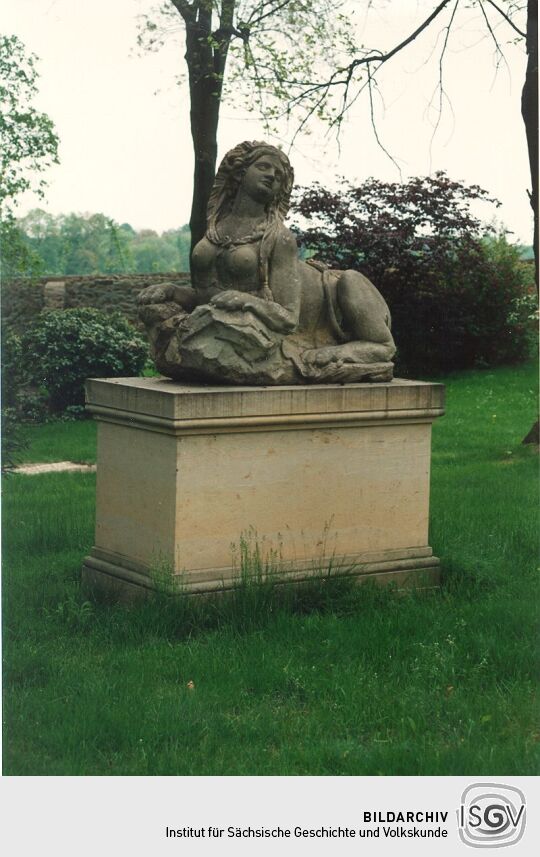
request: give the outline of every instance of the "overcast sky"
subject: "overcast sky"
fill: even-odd
[[[137,15],[153,8],[152,0],[92,0],[91,4],[69,0],[1,0],[0,19],[2,33],[18,35],[40,59],[39,107],[51,116],[59,133],[61,165],[50,170],[46,203],[38,203],[53,214],[72,212],[102,212],[118,221],[159,231],[183,225],[189,218],[193,161],[189,128],[189,105],[186,91],[173,82],[184,66],[181,34],[160,53],[140,56],[136,47]],[[526,67],[524,45],[505,47],[506,61],[496,76],[494,51],[479,13],[467,12],[450,45],[445,64],[445,87],[452,105],[446,105],[439,128],[431,146],[433,114],[427,109],[439,76],[436,41],[442,26],[437,24],[384,67],[378,81],[385,100],[376,104],[378,132],[383,143],[400,164],[404,178],[445,169],[451,177],[482,185],[503,203],[496,216],[523,243],[531,243],[532,218],[526,192],[530,184],[525,136],[520,113],[520,95]],[[399,181],[398,171],[377,145],[370,125],[368,100],[364,97],[356,103],[342,131],[341,149],[321,124],[313,126],[311,134],[300,139],[291,154],[298,184],[307,184],[314,179],[331,184],[339,174],[358,182],[372,176],[385,180]],[[435,5],[434,0],[377,0],[366,17],[367,0],[355,0],[349,4],[359,43],[387,50],[405,38]],[[241,140],[265,137],[260,121],[251,119],[234,102],[223,105],[219,139],[220,155]],[[502,42],[509,40],[513,31],[493,13],[492,21]],[[38,202],[27,197],[19,208],[21,215]],[[293,135],[286,127],[279,131],[284,142]]]

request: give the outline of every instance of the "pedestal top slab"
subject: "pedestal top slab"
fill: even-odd
[[[112,379],[90,379],[87,383],[87,409],[98,417],[106,417],[108,411],[114,411],[119,419],[123,413],[126,419],[152,417],[164,422],[183,423],[261,418],[293,418],[365,415],[395,417],[408,415],[432,419],[444,413],[444,385],[414,380],[397,379],[383,383],[336,384],[274,387],[252,386],[222,386],[198,384],[184,384],[163,378],[116,378]]]

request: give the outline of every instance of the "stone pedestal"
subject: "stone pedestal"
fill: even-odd
[[[240,573],[238,557],[242,540],[261,553],[281,580],[299,579],[332,566],[333,572],[402,585],[435,585],[439,563],[428,544],[431,422],[443,413],[444,386],[402,379],[380,384],[322,385],[278,387],[225,387],[183,384],[165,379],[126,378],[88,381],[86,406],[98,421],[97,512],[95,545],[83,564],[83,578],[94,587],[126,599],[145,592],[164,579],[191,592],[220,590],[232,586]]]

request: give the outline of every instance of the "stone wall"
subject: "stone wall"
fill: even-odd
[[[22,331],[28,323],[40,313],[44,306],[44,283],[39,283],[24,281],[15,281],[7,283],[2,283],[1,297],[2,303],[2,320],[11,328],[17,331]]]
[[[42,310],[93,307],[106,311],[119,310],[132,321],[136,321],[137,317],[135,300],[138,293],[146,287],[157,283],[170,281],[179,284],[190,285],[190,273],[164,273],[133,274],[121,275],[117,274],[84,276],[69,276],[58,278],[44,278],[30,282],[26,280],[15,280],[2,283],[2,317],[5,324],[11,329],[22,332],[27,326]]]

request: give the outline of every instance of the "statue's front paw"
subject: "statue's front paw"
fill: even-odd
[[[245,307],[246,300],[239,292],[232,290],[228,290],[214,296],[210,301],[211,305],[215,306],[221,309],[232,310],[243,310]]]
[[[161,283],[159,284],[150,286],[141,291],[137,297],[137,302],[140,307],[146,306],[152,304],[162,304],[174,300],[175,293],[173,284],[169,283]]]

